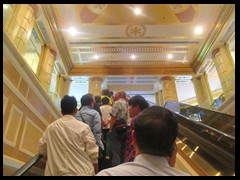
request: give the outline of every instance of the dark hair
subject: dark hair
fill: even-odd
[[[109,89],[103,89],[101,93],[102,93],[102,95],[110,96],[109,95],[109,91],[110,93]]]
[[[176,139],[178,132],[178,124],[176,119],[171,111],[165,108],[158,106],[151,106],[151,107],[144,109],[138,116],[135,121],[135,128],[136,142],[141,152],[155,155],[164,156],[170,156],[172,152],[174,143]]]
[[[105,105],[109,104],[109,98],[107,97],[103,97],[102,100],[102,104]]]
[[[77,102],[75,97],[73,96],[71,96],[65,95],[61,101],[61,108],[63,115],[72,114],[73,114],[77,106]]]
[[[101,96],[98,96],[98,95],[94,97],[96,103],[101,103]]]
[[[128,103],[130,107],[131,106],[134,106],[139,105],[139,106],[141,110],[141,111],[146,108],[149,107],[149,103],[141,96],[139,95],[135,95],[137,96],[134,96],[130,99]]]
[[[90,94],[86,94],[82,96],[81,99],[81,106],[86,106],[90,105],[91,102],[94,102],[93,98]]]

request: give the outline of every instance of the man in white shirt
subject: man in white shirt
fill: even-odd
[[[103,138],[105,150],[105,155],[106,155],[108,159],[110,155],[109,149],[110,151],[110,146],[109,133],[111,117],[110,115],[112,110],[112,106],[110,105],[109,104],[109,98],[105,97],[102,100],[102,106],[100,106],[100,108],[102,115],[103,124],[102,128],[103,134]]]
[[[144,109],[138,116],[135,121],[135,129],[132,133],[133,138],[133,143],[135,147],[135,152],[136,156],[133,162],[127,162],[111,168],[100,171],[96,176],[190,176],[186,173],[174,168],[173,167],[175,163],[177,150],[177,146],[175,142],[178,132],[178,126],[177,121],[172,112],[165,108],[158,106],[151,106],[151,107]]]
[[[45,176],[88,176],[95,175],[98,171],[98,146],[97,146],[92,132],[88,125],[76,119],[75,115],[77,111],[77,103],[76,98],[72,96],[65,95],[61,102],[61,111],[63,116],[52,123],[47,127],[43,135],[39,141],[39,153],[46,157],[47,159],[45,170]]]

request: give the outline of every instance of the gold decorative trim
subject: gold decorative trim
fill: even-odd
[[[8,102],[8,99],[3,93],[3,117],[5,112]]]
[[[43,134],[45,132],[40,128],[28,117],[26,117],[26,120],[24,126],[23,131],[20,142],[19,149],[20,151],[24,153],[33,157],[34,155],[35,157],[35,153],[29,151],[22,146],[23,145],[24,135],[26,134],[26,130],[28,123],[32,125],[37,129]]]
[[[39,112],[31,105],[28,101],[16,88],[7,78],[3,73],[3,82],[16,96],[17,97],[22,101],[22,103],[26,105],[29,109],[30,110],[41,120],[41,122],[47,126],[49,125],[49,124]]]
[[[128,37],[135,38],[139,38],[143,36],[144,36],[144,35],[146,31],[146,27],[143,25],[131,25],[127,26],[127,27],[125,32]]]
[[[52,32],[54,38],[57,46],[59,50],[60,55],[65,68],[66,68],[66,71],[69,72],[71,71],[73,65],[71,59],[71,58],[68,52],[68,48],[66,45],[66,43],[62,34],[59,30],[59,27],[56,15],[54,12],[54,8],[53,5],[49,4],[43,4],[42,6],[44,14]]]
[[[165,77],[161,77],[160,80],[162,81],[169,80],[170,81],[176,79],[174,77],[168,76],[163,76]]]
[[[88,48],[86,47],[82,48],[82,47],[77,50],[81,53],[91,53],[95,52],[102,53],[111,53],[128,52],[167,52],[171,51],[172,53],[174,50],[175,54],[177,52],[187,52],[185,53],[192,51],[196,49],[198,47],[173,47],[162,46],[158,47],[121,47],[117,48],[113,47],[92,47]]]
[[[161,61],[157,62],[157,61],[152,62],[138,61],[137,62],[131,61],[127,62],[129,61],[123,62],[125,61],[117,62],[109,62],[103,61],[105,62],[81,62],[81,64],[88,65],[106,65],[111,66],[128,65],[139,65],[143,66],[148,65],[173,65],[171,64],[178,65],[186,64],[188,63],[177,62],[173,62]]]
[[[8,35],[4,29],[3,32],[3,52],[15,68],[17,72],[18,71],[29,86],[36,94],[41,100],[43,104],[47,107],[49,111],[56,119],[62,116],[61,115],[61,114],[57,108],[55,108],[56,106],[49,97],[39,82],[34,73],[26,63],[25,59],[22,56],[16,47],[13,43]],[[8,86],[10,86],[10,89],[17,89],[10,83],[11,82],[8,83],[7,77],[3,76],[5,77],[5,81]],[[19,96],[18,94],[17,97],[21,97],[22,96],[19,92]],[[25,100],[21,100],[25,103],[26,100],[23,98]],[[15,92],[16,95],[17,90]],[[39,114],[37,111],[36,112]]]
[[[23,162],[8,156],[3,154],[3,165],[5,165],[15,168],[19,169],[19,168],[25,164],[25,162]]]
[[[9,117],[7,121],[6,128],[4,132],[3,141],[4,143],[10,145],[11,147],[15,147],[18,135],[20,128],[21,123],[22,121],[23,113],[17,106],[13,104],[10,111]],[[16,119],[13,119],[13,115],[15,111],[20,114],[19,118],[17,122],[17,128],[15,132],[11,131],[9,132],[10,125],[12,121]],[[8,139],[7,138],[8,133],[13,134],[14,134],[14,138],[13,141],[12,141]]]
[[[213,22],[211,28],[209,28],[209,33],[207,37],[205,38],[206,40],[200,48],[198,52],[198,56],[196,58],[192,67],[195,72],[199,71],[200,68],[203,62],[213,46],[220,33],[223,29],[227,20],[234,10],[235,8],[235,4],[224,4],[219,11],[214,23]]]

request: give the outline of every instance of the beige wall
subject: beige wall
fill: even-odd
[[[56,108],[44,90],[27,64],[16,47],[12,46],[10,38],[4,32],[3,72],[3,157],[4,155],[3,165],[6,161],[11,166],[10,162],[14,163],[25,162],[31,159],[34,155],[38,153],[38,141],[48,124],[61,116],[59,111]]]

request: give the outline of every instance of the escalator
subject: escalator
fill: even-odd
[[[208,176],[235,176],[235,126],[233,127],[235,123],[235,118],[236,117],[196,107],[172,101],[168,101],[164,107],[170,109],[174,113],[179,125],[179,131],[177,140],[178,150],[179,154],[186,159],[189,164],[196,170],[200,171],[199,175]],[[38,154],[28,162],[22,167],[13,174],[13,176],[44,176],[44,168],[47,161],[40,155]],[[204,112],[206,116],[199,116],[199,110]],[[224,129],[224,122],[223,117],[226,118],[226,124]],[[220,125],[216,124],[220,121]],[[186,108],[190,108],[187,111]]]
[[[12,176],[44,176],[44,173],[46,162],[45,158],[41,155],[40,154],[36,154],[34,157],[25,164],[22,167],[12,174]]]
[[[172,111],[175,115],[178,121],[179,126],[179,130],[178,139],[181,143],[180,143],[183,150],[186,145],[189,150],[185,152],[192,161],[208,175],[214,175],[231,176],[235,175],[235,117],[233,116],[214,111],[209,110],[172,101],[168,101],[164,107]],[[199,159],[203,160],[205,162],[201,164]],[[198,157],[196,161],[194,160],[194,156]],[[206,167],[206,164],[208,164],[210,168]],[[212,171],[208,170],[212,168]]]
[[[220,112],[202,108],[178,102],[172,101],[167,101],[164,107],[176,113],[177,113],[197,122],[201,122],[201,123],[211,127],[229,135],[235,137],[235,116],[230,115],[226,114]]]

